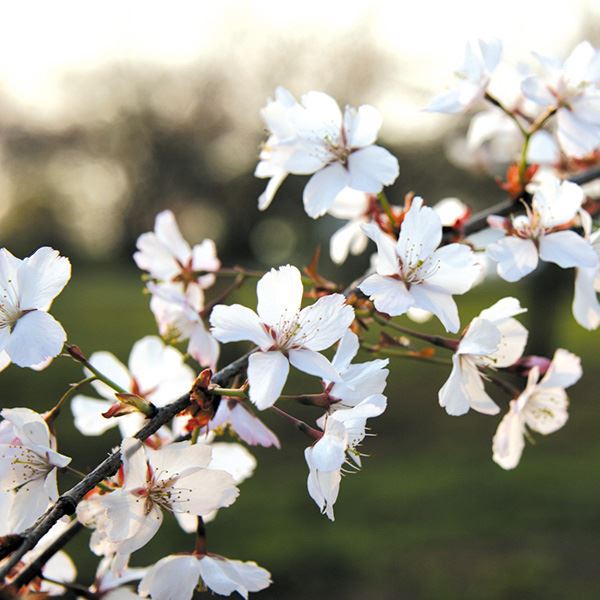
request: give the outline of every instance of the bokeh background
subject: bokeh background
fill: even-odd
[[[341,223],[330,217],[312,222],[301,208],[302,177],[289,179],[266,214],[257,212],[256,201],[266,182],[252,176],[264,131],[258,112],[278,84],[298,95],[310,89],[326,90],[342,104],[374,103],[385,116],[380,140],[398,156],[402,173],[388,195],[397,203],[411,189],[433,203],[446,196],[458,196],[477,210],[503,198],[488,168],[465,169],[461,140],[467,122],[464,118],[423,113],[421,108],[450,81],[468,36],[502,37],[508,62],[532,62],[530,50],[563,58],[581,38],[600,46],[600,3],[589,0],[546,2],[373,2],[305,0],[301,3],[222,1],[218,2],[22,2],[3,6],[0,28],[0,232],[2,243],[19,257],[50,244],[73,260],[73,279],[52,309],[73,341],[87,351],[110,350],[125,362],[133,341],[156,330],[131,254],[138,234],[151,229],[157,211],[172,208],[190,242],[214,238],[224,264],[264,269],[284,263],[307,264],[317,244],[323,245],[322,272],[340,282],[350,282],[367,266],[367,254],[336,268],[327,257],[328,238]],[[437,405],[437,391],[447,376],[447,368],[395,361],[388,388],[389,410],[373,423],[363,472],[344,478],[334,524],[321,516],[305,490],[304,437],[271,414],[264,417],[284,441],[282,450],[253,450],[260,465],[235,504],[208,527],[210,549],[231,557],[256,561],[271,570],[275,583],[261,598],[504,599],[597,598],[600,515],[600,411],[597,387],[598,335],[578,328],[570,313],[573,273],[547,267],[519,285],[489,281],[458,301],[463,324],[501,296],[514,295],[531,310],[521,319],[531,330],[529,352],[549,355],[559,346],[582,355],[586,377],[570,392],[573,414],[565,429],[528,447],[516,472],[504,472],[491,461],[491,440],[498,419],[473,414],[450,419]],[[13,367],[2,374],[2,406],[26,405],[42,410],[50,408],[71,382],[81,378],[78,366],[61,358],[39,375]],[[84,471],[119,442],[115,434],[89,440],[72,431],[67,413],[60,423],[61,449]],[[141,566],[192,544],[170,520],[159,536],[133,559]],[[91,582],[95,566],[84,535],[69,546],[81,566],[80,581]],[[249,283],[236,298],[253,306],[254,288]],[[236,348],[225,347],[223,361],[236,357]],[[299,377],[290,383],[292,388],[306,385]],[[75,483],[67,473],[60,485]],[[299,410],[308,420],[318,415]]]

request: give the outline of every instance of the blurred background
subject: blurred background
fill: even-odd
[[[455,195],[478,210],[504,197],[492,178],[504,169],[467,156],[462,141],[468,120],[420,112],[432,97],[450,83],[468,37],[500,36],[508,63],[534,63],[530,50],[563,58],[582,38],[600,46],[600,3],[590,0],[478,3],[466,1],[409,3],[305,0],[301,3],[230,1],[217,2],[22,2],[4,6],[0,26],[0,234],[2,243],[20,258],[47,244],[72,258],[73,279],[53,307],[71,339],[86,351],[109,350],[125,362],[134,341],[156,329],[131,256],[137,236],[152,228],[157,211],[172,208],[191,243],[213,237],[224,264],[264,269],[286,263],[306,265],[318,244],[323,246],[322,272],[337,281],[349,283],[367,267],[368,253],[335,267],[326,255],[329,237],[342,223],[330,216],[312,222],[301,208],[302,177],[290,177],[267,212],[259,213],[255,204],[267,181],[252,177],[264,131],[258,111],[281,84],[298,96],[311,89],[326,91],[343,104],[371,103],[380,109],[385,120],[379,141],[398,156],[402,173],[388,195],[397,204],[412,189],[431,203]],[[269,414],[265,418],[285,442],[281,451],[253,450],[260,463],[254,477],[243,485],[240,499],[209,526],[209,549],[230,557],[259,562],[272,572],[275,583],[261,598],[440,598],[445,599],[598,598],[600,408],[597,404],[598,334],[581,330],[570,314],[573,273],[547,267],[517,286],[491,280],[458,301],[463,324],[502,296],[514,295],[532,309],[521,320],[532,330],[528,352],[551,356],[557,346],[582,355],[586,376],[571,392],[572,416],[567,428],[527,449],[516,472],[504,472],[491,461],[491,440],[498,420],[475,414],[451,419],[437,406],[437,391],[448,375],[444,367],[395,362],[388,388],[389,410],[370,425],[377,436],[367,439],[364,471],[344,478],[333,524],[320,514],[306,492],[305,438]],[[50,369],[36,375],[12,367],[3,374],[3,406],[25,405],[45,411],[81,373],[67,359],[58,359]],[[73,432],[66,418],[60,423],[61,451],[75,457],[73,465],[85,471],[118,442],[116,435],[89,440]],[[141,566],[191,544],[173,523],[133,560]],[[81,564],[81,582],[91,582],[95,566],[84,536],[69,546]],[[255,306],[251,282],[239,292],[237,300]],[[223,361],[236,357],[235,348],[224,348]],[[428,323],[425,328],[439,333],[439,323]],[[318,415],[298,410],[309,420]],[[67,474],[60,485],[73,485]]]

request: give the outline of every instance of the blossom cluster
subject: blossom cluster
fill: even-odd
[[[469,135],[482,141],[508,132],[522,137],[503,186],[510,197],[504,209],[473,226],[470,207],[451,197],[430,207],[422,197],[409,194],[399,205],[391,205],[382,188],[394,184],[399,174],[398,160],[375,142],[383,121],[377,110],[369,105],[341,110],[336,101],[323,92],[306,92],[299,101],[281,87],[260,113],[269,131],[254,174],[269,181],[258,202],[266,210],[287,175],[310,175],[303,194],[303,207],[312,219],[326,214],[349,221],[330,239],[331,258],[337,264],[375,244],[370,269],[346,288],[322,277],[314,260],[303,272],[288,263],[263,272],[223,268],[210,238],[192,246],[185,240],[171,210],[157,214],[153,231],[140,234],[133,260],[142,272],[158,332],[135,341],[126,364],[106,349],[85,355],[48,311],[71,277],[70,261],[48,246],[21,260],[0,249],[0,370],[13,363],[40,371],[63,352],[79,363],[83,377],[44,413],[23,407],[0,410],[0,506],[4,515],[2,538],[18,537],[23,545],[2,555],[0,576],[22,596],[32,591],[55,594],[78,589],[76,567],[61,548],[74,524],[91,529],[90,551],[100,558],[95,581],[85,593],[108,598],[190,599],[196,589],[246,597],[271,585],[271,574],[257,563],[226,558],[211,551],[206,525],[237,501],[242,483],[253,475],[258,462],[247,447],[282,448],[278,435],[264,422],[267,414],[280,417],[306,437],[307,495],[332,522],[343,476],[362,470],[365,454],[361,451],[373,419],[386,412],[391,359],[419,360],[447,365],[447,378],[438,391],[439,406],[454,418],[474,411],[493,417],[504,411],[491,442],[491,459],[504,470],[517,468],[531,432],[548,435],[568,422],[568,389],[582,377],[581,359],[567,349],[557,348],[552,358],[525,354],[529,330],[516,318],[527,311],[512,294],[499,299],[461,329],[460,297],[485,280],[488,263],[509,284],[522,280],[546,261],[575,272],[574,319],[588,330],[600,326],[600,239],[586,190],[572,180],[573,159],[600,162],[600,53],[584,42],[563,62],[538,56],[543,72],[524,74],[511,100],[499,95],[500,41],[469,42],[456,86],[433,100],[427,110],[447,113],[467,112],[486,100],[493,112],[477,115]],[[96,437],[117,426],[123,441],[95,471],[84,475],[71,466],[72,458],[58,451],[58,434],[66,400],[79,433]],[[147,567],[129,567],[134,553],[152,542],[169,514],[195,540],[186,552],[169,554]],[[246,354],[217,372],[221,344],[245,343]],[[238,287],[256,279],[256,309],[230,301]],[[438,336],[408,327],[404,315],[417,322],[435,316],[445,333]],[[59,500],[57,476],[67,469],[83,479]],[[290,366],[302,373],[303,394],[289,393]],[[311,424],[294,415],[296,403],[318,410]],[[48,547],[57,549],[28,579],[26,565],[39,561]],[[533,161],[544,143],[550,160]],[[487,229],[485,244],[470,235]],[[223,289],[216,282],[233,277],[233,284]],[[70,519],[64,506],[70,502],[76,515]]]

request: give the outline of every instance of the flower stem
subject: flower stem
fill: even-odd
[[[488,92],[485,92],[485,99],[498,108],[514,121],[520,131],[524,137],[527,137],[528,133],[517,117],[515,113],[508,108],[499,100]]]
[[[381,207],[388,218],[392,227],[396,230],[397,224],[396,219],[394,215],[390,204],[384,191],[382,191],[377,194],[377,199]]]
[[[69,389],[63,394],[59,400],[52,409],[50,409],[44,418],[47,424],[51,426],[54,421],[59,414],[61,408],[65,401],[71,397],[75,391],[76,391],[81,387],[97,379],[95,375],[86,378],[76,383],[70,385]]]
[[[440,336],[434,336],[415,331],[404,327],[388,319],[383,317],[378,313],[374,311],[372,314],[374,320],[384,327],[388,327],[393,329],[408,336],[422,340],[437,346],[452,350],[456,350],[458,342],[454,340]]]
[[[317,441],[320,440],[323,435],[323,433],[312,427],[305,422],[293,416],[276,406],[271,406],[269,409],[278,414],[290,422],[299,430],[306,434],[313,439]]]
[[[240,388],[229,388],[211,387],[208,391],[214,395],[226,396],[228,397],[245,399],[249,397],[246,389]]]
[[[372,345],[363,343],[361,346],[370,352],[385,356],[414,359],[423,362],[438,364],[449,366],[452,366],[452,361],[448,359],[432,356],[427,356],[418,352],[408,351],[404,351],[392,348],[382,348],[376,345]]]

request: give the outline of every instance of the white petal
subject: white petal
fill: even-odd
[[[452,294],[462,294],[468,291],[474,284],[481,273],[481,269],[471,248],[464,244],[450,244],[436,250],[433,254],[430,263],[438,265],[434,272],[427,277],[427,282],[432,285],[442,288]]]
[[[361,148],[373,144],[376,140],[382,121],[381,115],[377,109],[369,105],[363,105],[356,109],[350,107],[346,107],[344,115],[344,129],[348,146],[355,148]]]
[[[580,118],[576,113],[566,108],[559,109],[556,117],[558,126],[557,135],[560,145],[566,154],[578,158],[582,158],[595,151],[600,144],[600,127]]]
[[[300,271],[294,266],[286,265],[276,269],[272,269],[263,276],[257,283],[257,312],[262,322],[276,328],[281,322],[293,320],[299,312],[302,300],[303,288]]]
[[[521,84],[521,90],[526,97],[534,102],[543,106],[549,106],[555,103],[555,98],[545,84],[537,77],[532,76],[524,79]]]
[[[575,279],[575,289],[572,308],[575,320],[582,326],[589,330],[596,329],[600,324],[600,303],[598,300],[595,283],[597,277],[598,269],[592,268],[590,269],[577,269]]]
[[[53,300],[63,290],[71,275],[71,266],[68,258],[60,256],[58,251],[48,247],[44,247],[39,249],[31,256],[23,260],[18,268],[17,277],[21,302],[20,306],[22,310],[33,309],[48,311]]]
[[[253,455],[243,446],[237,443],[215,442],[210,444],[212,449],[212,457],[208,468],[228,472],[233,478],[236,484],[240,483],[251,477],[257,465],[257,462]]]
[[[20,487],[15,495],[10,515],[10,519],[14,532],[22,531],[26,528],[34,524],[37,519],[46,511],[51,501],[57,500],[58,493],[51,499],[46,491],[44,479],[37,479],[28,482]]]
[[[289,362],[296,368],[304,372],[321,378],[330,381],[340,381],[341,377],[326,357],[319,353],[309,349],[304,348],[302,349],[295,349],[289,350]]]
[[[535,192],[532,202],[534,210],[539,213],[542,225],[547,228],[555,227],[568,223],[574,219],[584,200],[585,196],[583,189],[577,184],[567,181],[560,182],[558,178],[552,177],[545,180]]]
[[[147,460],[143,444],[137,439],[130,437],[123,440],[121,444],[121,454],[123,466],[123,474],[125,482],[125,488],[130,490],[145,487],[147,475]]]
[[[263,193],[259,196],[258,203],[258,208],[262,211],[267,209],[272,202],[276,193],[288,174],[288,172],[280,168],[275,175],[271,176]],[[256,176],[261,177],[256,172]]]
[[[491,322],[481,318],[475,318],[469,326],[459,345],[458,352],[461,354],[476,355],[481,356],[491,354],[497,350],[501,340],[501,334],[499,329]]]
[[[139,268],[149,272],[151,276],[161,280],[170,280],[179,273],[181,269],[170,249],[161,242],[154,232],[148,232],[139,236],[136,243],[138,250],[133,256],[134,260]]]
[[[330,257],[335,264],[343,264],[347,258],[349,253],[353,255],[359,255],[366,249],[368,241],[361,227],[361,221],[350,221],[344,226],[337,230],[332,236],[330,240]]]
[[[339,470],[324,472],[318,470],[312,461],[312,447],[305,448],[305,459],[309,468],[309,474],[307,480],[307,486],[309,494],[318,506],[322,513],[326,513],[329,519],[333,521],[334,517],[333,506],[337,499],[341,480],[341,474]]]
[[[397,245],[397,253],[407,266],[414,266],[430,257],[441,242],[442,227],[440,218],[432,208],[423,206],[423,200],[418,197],[413,200],[412,204],[403,221]]]
[[[171,210],[165,210],[157,215],[155,222],[155,232],[158,239],[167,247],[174,257],[178,259],[181,264],[186,265],[191,257],[191,250],[189,244],[183,239],[174,215]]]
[[[200,577],[200,560],[194,556],[188,555],[170,555],[160,560],[150,568],[139,584],[138,593],[143,597],[150,597],[154,600],[191,600]]]
[[[357,190],[370,193],[377,193],[381,191],[384,186],[393,184],[399,174],[399,167],[398,160],[387,150],[379,146],[368,146],[352,153],[348,158],[348,167],[349,177],[347,185],[351,188]]]
[[[362,225],[362,229],[367,236],[376,243],[378,251],[377,271],[379,275],[397,275],[400,270],[398,255],[396,253],[396,244],[390,236],[382,232],[380,228],[374,223]]]
[[[515,282],[533,271],[537,267],[538,261],[538,252],[533,241],[529,239],[523,239],[512,236],[508,236],[488,246],[487,251],[487,256],[492,260],[498,263],[497,267],[497,271],[500,277],[510,282]]]
[[[353,359],[358,353],[360,345],[358,336],[348,329],[340,340],[337,350],[331,362],[335,369],[336,369],[340,372],[345,371],[350,365]]]
[[[455,333],[458,331],[460,324],[457,307],[455,302],[451,295],[444,290],[424,283],[419,285],[413,285],[410,291],[416,307],[424,309],[432,313],[437,317],[448,332]]]
[[[146,447],[144,449],[153,472],[157,481],[164,481],[177,478],[189,472],[195,472],[201,469],[208,467],[211,459],[211,447],[206,444],[195,444],[191,445],[185,442],[173,442],[157,450]]]
[[[71,402],[71,408],[75,421],[75,426],[83,435],[92,436],[100,435],[117,425],[117,418],[105,418],[101,415],[110,408],[111,404],[110,402],[81,395],[76,395]]]
[[[338,161],[316,172],[310,179],[304,189],[303,196],[303,201],[305,210],[308,215],[313,218],[317,218],[325,214],[333,204],[336,197],[349,183],[349,173]]]
[[[280,352],[274,351],[272,352],[256,352],[250,355],[248,369],[248,378],[250,385],[249,398],[261,411],[273,405],[281,394],[286,381],[289,370],[289,364],[287,358]]]
[[[260,445],[264,447],[280,447],[280,443],[276,435],[259,419],[245,406],[236,402],[232,402],[233,406],[231,407],[229,402],[222,400],[216,414],[209,424],[209,429],[215,429],[228,422],[239,438],[248,444],[253,445]]]
[[[415,304],[415,301],[403,282],[396,279],[375,274],[370,276],[358,285],[359,289],[373,301],[377,310],[392,316],[398,316],[404,314],[409,308]]]
[[[220,348],[216,339],[206,329],[202,320],[200,320],[194,325],[189,334],[189,341],[187,349],[187,353],[202,366],[209,367],[214,370],[220,353]]]
[[[453,366],[450,376],[438,394],[440,406],[444,407],[449,415],[458,416],[467,413],[470,408],[485,414],[495,414],[499,413],[499,408],[485,392],[482,378],[476,367],[471,361],[463,359],[458,355],[453,355]]]
[[[523,413],[525,422],[529,428],[544,435],[552,433],[564,426],[568,419],[568,399],[565,391],[561,388],[555,388],[545,389],[541,388],[534,393],[529,400]]]
[[[515,468],[519,462],[525,445],[524,436],[524,425],[521,420],[520,415],[513,410],[513,402],[508,413],[504,416],[499,425],[493,439],[493,459],[498,465],[507,470]]]
[[[551,363],[546,373],[540,383],[540,387],[549,388],[565,388],[574,385],[582,376],[581,360],[578,356],[564,349],[557,349],[554,355]]]
[[[49,358],[57,356],[61,351],[66,340],[66,334],[59,322],[46,312],[35,310],[19,318],[4,349],[10,357],[12,362],[22,367],[29,367],[37,365]]]
[[[268,348],[273,344],[273,340],[266,332],[257,314],[247,307],[237,304],[229,306],[219,304],[213,308],[210,317],[211,330],[214,337],[218,340],[225,343],[229,342],[249,340],[264,349]]]
[[[257,592],[269,586],[271,582],[270,573],[253,562],[244,562],[226,559],[214,556],[204,556],[200,561],[200,574],[207,587],[218,594],[229,595],[236,591],[244,598],[248,599],[248,592]]]
[[[313,304],[303,309],[298,316],[299,328],[290,342],[290,346],[302,346],[315,351],[324,350],[340,339],[351,325],[354,318],[354,309],[346,303],[346,298],[341,294],[330,294],[320,298]]]
[[[498,325],[504,320],[526,312],[527,308],[522,308],[518,299],[511,297],[505,297],[480,313],[479,317]]]
[[[222,470],[202,469],[181,477],[172,485],[170,503],[174,512],[184,512],[196,515],[204,515],[220,508],[230,506],[240,493],[230,473]]]
[[[585,267],[589,268],[598,266],[598,257],[589,243],[583,237],[572,231],[559,231],[542,236],[539,242],[539,246],[540,258],[545,261],[554,263],[563,268],[578,267]]]

